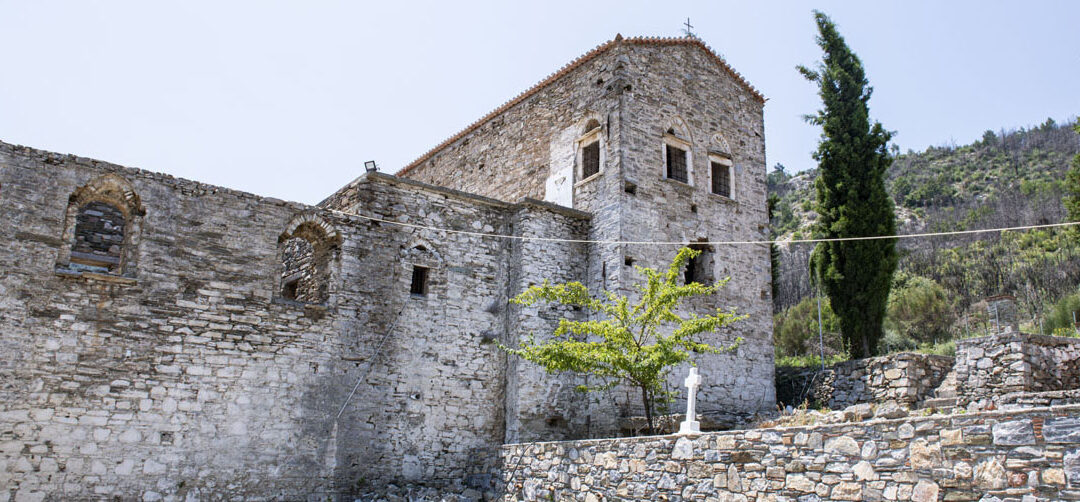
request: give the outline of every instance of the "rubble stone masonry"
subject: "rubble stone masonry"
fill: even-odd
[[[846,424],[710,433],[697,436],[667,436],[511,445],[502,447],[505,500],[597,501],[601,500],[830,501],[882,500],[893,501],[1021,501],[1080,500],[1080,406],[1071,406],[873,421]]]
[[[91,160],[0,143],[0,203],[6,209],[0,232],[7,243],[0,260],[0,474],[0,500],[39,500],[43,497],[197,498],[223,493],[254,498],[301,498],[316,494],[350,493],[393,480],[489,485],[495,450],[505,439],[506,357],[492,342],[506,336],[509,318],[506,306],[512,264],[510,243],[471,235],[409,229],[335,211],[271,199]],[[578,238],[589,215],[539,202],[508,204],[374,173],[352,184],[357,215],[451,229],[502,233],[527,232]],[[144,210],[135,245],[130,276],[70,267],[61,259],[72,245],[64,239],[69,195],[104,178],[124,180]],[[319,235],[329,257],[326,302],[302,303],[281,297],[285,236],[302,233],[298,227]],[[571,246],[530,247],[527,274],[554,271],[579,253]],[[430,268],[426,295],[409,294],[414,266]],[[361,383],[339,419],[337,415],[358,379]],[[551,329],[549,316],[532,323],[539,329]]]
[[[388,483],[414,483],[487,493],[497,486],[498,447],[507,442],[612,436],[623,418],[641,413],[637,396],[621,388],[590,397],[572,391],[585,377],[545,374],[536,366],[508,356],[496,346],[550,334],[560,318],[585,319],[588,313],[554,305],[518,306],[507,301],[534,283],[580,281],[597,294],[604,289],[634,295],[635,266],[667,267],[679,246],[702,241],[755,241],[767,238],[763,115],[764,99],[698,39],[619,38],[585,55],[427,154],[396,176],[367,172],[316,206],[276,200],[95,160],[0,143],[0,268],[0,501],[63,499],[183,500],[221,497],[293,500],[377,492]],[[720,292],[691,304],[683,315],[733,308],[748,318],[707,340],[720,346],[744,339],[734,352],[696,356],[704,377],[697,408],[704,414],[749,415],[775,406],[767,245],[699,245],[705,252],[692,271],[701,283],[732,277]],[[666,176],[667,155],[682,150],[688,178],[681,182]],[[599,170],[584,179],[581,159],[586,145]],[[711,194],[713,172],[731,182],[727,195]],[[686,367],[674,371],[671,386],[677,389]],[[624,241],[661,241],[663,245],[615,244]]]

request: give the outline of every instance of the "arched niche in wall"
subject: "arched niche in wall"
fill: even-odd
[[[63,239],[64,244],[58,253],[57,268],[76,273],[89,272],[134,278],[137,269],[138,247],[145,210],[132,184],[121,176],[114,174],[107,174],[98,177],[79,187],[70,195],[65,213]]]
[[[278,279],[277,296],[282,299],[310,304],[325,304],[333,291],[335,272],[340,250],[341,236],[333,226],[317,215],[304,213],[293,218],[278,239],[278,257],[280,265]]]

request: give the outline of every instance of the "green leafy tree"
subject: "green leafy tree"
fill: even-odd
[[[682,301],[692,297],[712,294],[729,279],[708,286],[698,283],[680,284],[683,269],[700,251],[682,248],[666,271],[643,267],[634,267],[646,280],[636,285],[641,298],[635,302],[626,297],[604,290],[602,299],[592,296],[580,282],[532,286],[510,301],[528,306],[541,302],[551,302],[580,307],[597,314],[598,319],[582,321],[561,319],[550,340],[538,341],[532,338],[522,341],[518,349],[499,346],[504,350],[541,366],[549,373],[570,372],[600,376],[603,384],[577,387],[579,391],[592,391],[608,389],[625,382],[640,390],[649,432],[653,432],[653,409],[659,402],[670,402],[672,396],[662,387],[672,367],[688,360],[693,353],[721,353],[734,350],[741,341],[738,337],[732,346],[716,347],[700,340],[702,336],[746,317],[718,309],[712,314],[701,316],[690,314],[682,317],[675,312]]]
[[[815,231],[819,237],[834,238],[891,235],[895,234],[895,221],[892,202],[885,190],[884,175],[892,160],[887,147],[892,134],[869,119],[868,102],[872,92],[859,59],[848,47],[830,19],[822,12],[814,12],[819,34],[817,42],[824,52],[823,60],[814,70],[801,66],[797,69],[810,81],[818,84],[823,106],[816,115],[808,116],[808,121],[823,128],[822,138],[813,158],[818,161],[820,176],[816,182],[818,221]],[[898,260],[894,239],[823,242],[815,248],[812,258],[813,267],[840,320],[841,331],[855,357],[869,357],[876,353],[892,276]]]
[[[1070,221],[1080,221],[1080,153],[1073,160],[1071,166],[1066,175],[1066,189],[1068,193],[1064,201],[1068,216]],[[1073,235],[1080,236],[1080,227],[1072,226]],[[1073,127],[1076,132],[1080,134],[1080,118]]]

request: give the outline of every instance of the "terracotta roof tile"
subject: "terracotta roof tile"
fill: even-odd
[[[472,123],[462,130],[439,144],[397,172],[397,176],[403,176],[418,165],[429,159],[435,154],[478,128],[483,124],[535,94],[578,67],[621,43],[636,45],[687,45],[701,48],[724,70],[763,104],[767,99],[710,47],[695,37],[638,37],[624,38],[618,33],[614,39],[599,45],[590,51],[568,63],[533,86]]]

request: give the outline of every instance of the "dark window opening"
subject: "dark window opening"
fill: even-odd
[[[297,295],[298,291],[298,286],[299,282],[296,278],[292,280],[288,280],[283,284],[282,289],[282,297],[287,299],[296,300]]]
[[[423,296],[427,294],[427,290],[428,268],[419,266],[414,266],[413,268],[411,281],[410,294]]]
[[[629,256],[625,256],[624,259],[624,265],[627,266],[633,266],[634,262],[633,258]]]
[[[726,165],[716,162],[711,162],[712,178],[712,193],[727,197],[731,197],[731,186],[730,167]]]
[[[666,145],[667,159],[667,178],[686,183],[688,182],[687,167],[687,156],[686,151],[671,145]]]
[[[584,179],[589,177],[598,173],[600,168],[600,160],[599,141],[595,141],[583,147],[582,152],[582,178]]]
[[[109,204],[101,202],[92,202],[80,207],[76,216],[75,238],[71,253],[70,263],[76,267],[93,271],[118,272],[121,264],[126,220],[123,213],[117,208]]]
[[[631,182],[627,181],[624,185],[624,189],[625,193],[632,195],[636,194],[637,185]]]
[[[714,259],[712,248],[705,244],[695,243],[688,246],[690,248],[702,252],[697,256],[692,258],[687,262],[684,274],[684,283],[689,284],[695,282],[705,285],[710,285],[716,281],[713,275]]]
[[[698,208],[696,205],[692,204],[690,206],[690,210],[692,213],[696,213],[698,212]]]

